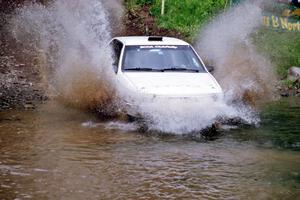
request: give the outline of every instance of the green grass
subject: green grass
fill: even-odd
[[[298,82],[296,82],[286,79],[282,81],[282,85],[290,89],[300,89],[300,83]]]
[[[157,0],[154,5],[152,9],[152,14],[157,18],[158,26],[169,29],[174,29],[184,34],[188,37],[193,37],[195,33],[199,30],[200,26],[209,20],[217,13],[225,7],[226,0],[200,0],[202,1],[196,0],[166,0],[165,9],[165,14],[161,17],[161,1]]]
[[[287,75],[287,69],[293,66],[300,66],[300,32],[277,31],[269,29],[261,29],[254,37],[254,41],[259,51],[265,55],[270,58],[271,62],[276,66],[277,73],[281,78],[285,78]]]
[[[295,31],[273,30],[275,29],[262,28],[258,33],[254,35],[254,40],[257,47],[259,51],[268,57],[276,68],[277,73],[281,79],[287,78],[287,71],[290,67],[295,66],[300,66],[300,32]],[[266,12],[268,12],[280,16],[283,12],[284,9],[291,9],[292,6],[286,4],[282,4],[273,4],[266,8]],[[289,81],[284,81],[283,85],[290,87],[288,88],[295,86]],[[296,84],[298,88],[300,84]],[[300,18],[295,18],[296,20]]]
[[[151,6],[151,14],[156,18],[158,26],[163,28],[175,30],[180,32],[188,38],[192,40],[195,35],[198,31],[201,26],[202,25],[216,15],[219,11],[224,9],[228,2],[228,0],[169,0],[165,0],[165,14],[161,17],[161,0],[126,0],[127,8],[129,4],[129,6],[134,7],[134,5],[143,5],[147,4]]]

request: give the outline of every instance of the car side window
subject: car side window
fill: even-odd
[[[114,71],[117,72],[118,66],[120,59],[121,52],[123,47],[123,44],[119,41],[115,39],[116,40],[113,40],[111,44],[112,45],[113,57],[112,55],[113,61],[113,63],[112,64],[114,68]]]

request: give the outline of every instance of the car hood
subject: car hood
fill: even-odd
[[[207,94],[221,93],[222,91],[220,87],[213,77],[209,73],[205,73],[171,72],[124,72],[124,78],[128,81],[139,91],[143,93],[156,95],[169,96],[196,96],[200,95]]]

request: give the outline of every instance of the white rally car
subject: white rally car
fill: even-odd
[[[182,98],[186,99],[191,98],[198,98],[216,96],[222,96],[222,90],[216,80],[209,72],[201,59],[191,45],[184,41],[174,38],[168,37],[148,36],[132,36],[128,37],[117,37],[112,39],[110,43],[113,51],[113,66],[117,79],[117,83],[122,89],[127,104],[133,107],[134,101],[130,96],[132,95],[141,97],[145,99],[149,99],[162,98],[167,99]],[[132,111],[126,111],[130,113]]]

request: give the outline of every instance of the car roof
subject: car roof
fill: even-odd
[[[176,38],[168,37],[162,37],[162,41],[156,41],[158,40],[152,41],[148,41],[149,37],[154,37],[152,36],[128,36],[124,37],[116,37],[112,39],[116,39],[120,41],[125,45],[127,46],[130,45],[189,45],[188,43],[182,40]],[[155,37],[157,37],[156,35]]]

